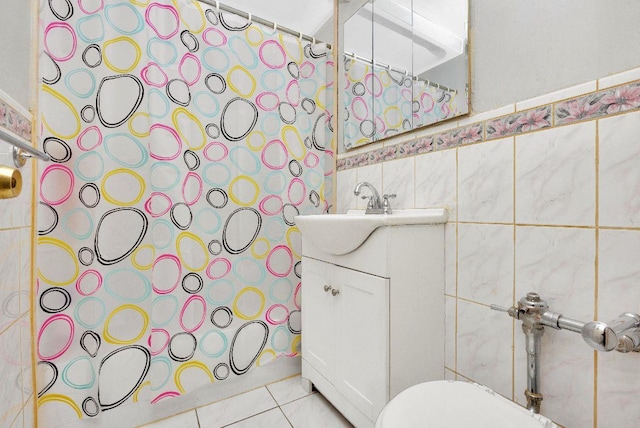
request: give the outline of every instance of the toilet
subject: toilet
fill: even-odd
[[[375,427],[380,428],[414,427],[449,428],[467,427],[482,428],[511,428],[515,426],[519,428],[559,428],[551,420],[539,414],[535,414],[513,402],[504,398],[487,387],[474,383],[446,380],[421,383],[401,392],[386,405],[378,416]]]

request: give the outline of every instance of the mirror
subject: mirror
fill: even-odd
[[[468,40],[468,0],[339,0],[339,12],[342,34],[339,45],[343,68],[338,72],[341,79],[342,115],[342,148],[347,150],[469,113],[469,95],[468,91],[469,73],[467,44]]]

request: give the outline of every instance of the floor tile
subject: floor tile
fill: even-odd
[[[280,409],[276,408],[241,421],[228,426],[228,428],[291,428],[291,425],[286,418]]]
[[[343,427],[348,428],[353,426],[319,393],[315,393],[282,406],[281,408],[287,418],[295,428],[336,428]]]
[[[302,386],[301,376],[300,375],[290,378],[268,385],[267,388],[279,405],[283,405],[306,396],[309,395]]]
[[[184,413],[165,419],[143,426],[143,428],[199,428],[198,421],[195,411],[191,411]]]
[[[219,402],[208,405],[197,409],[198,418],[200,423],[200,428],[218,428],[236,422],[277,407],[277,404],[265,387],[262,387]]]

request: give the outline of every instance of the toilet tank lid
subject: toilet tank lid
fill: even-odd
[[[413,426],[432,426],[463,427],[510,428],[517,426],[521,428],[559,428],[551,420],[539,414],[535,414],[523,407],[501,396],[489,388],[479,384],[457,381],[434,381],[419,384],[409,388],[400,393],[384,408],[379,417],[376,427]]]

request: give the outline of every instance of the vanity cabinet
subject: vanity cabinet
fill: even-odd
[[[302,236],[302,377],[312,384],[348,419],[357,427],[373,427],[378,414],[389,400],[408,387],[424,381],[444,379],[444,224],[439,224],[379,227],[356,251],[343,255],[333,255],[320,250]]]

